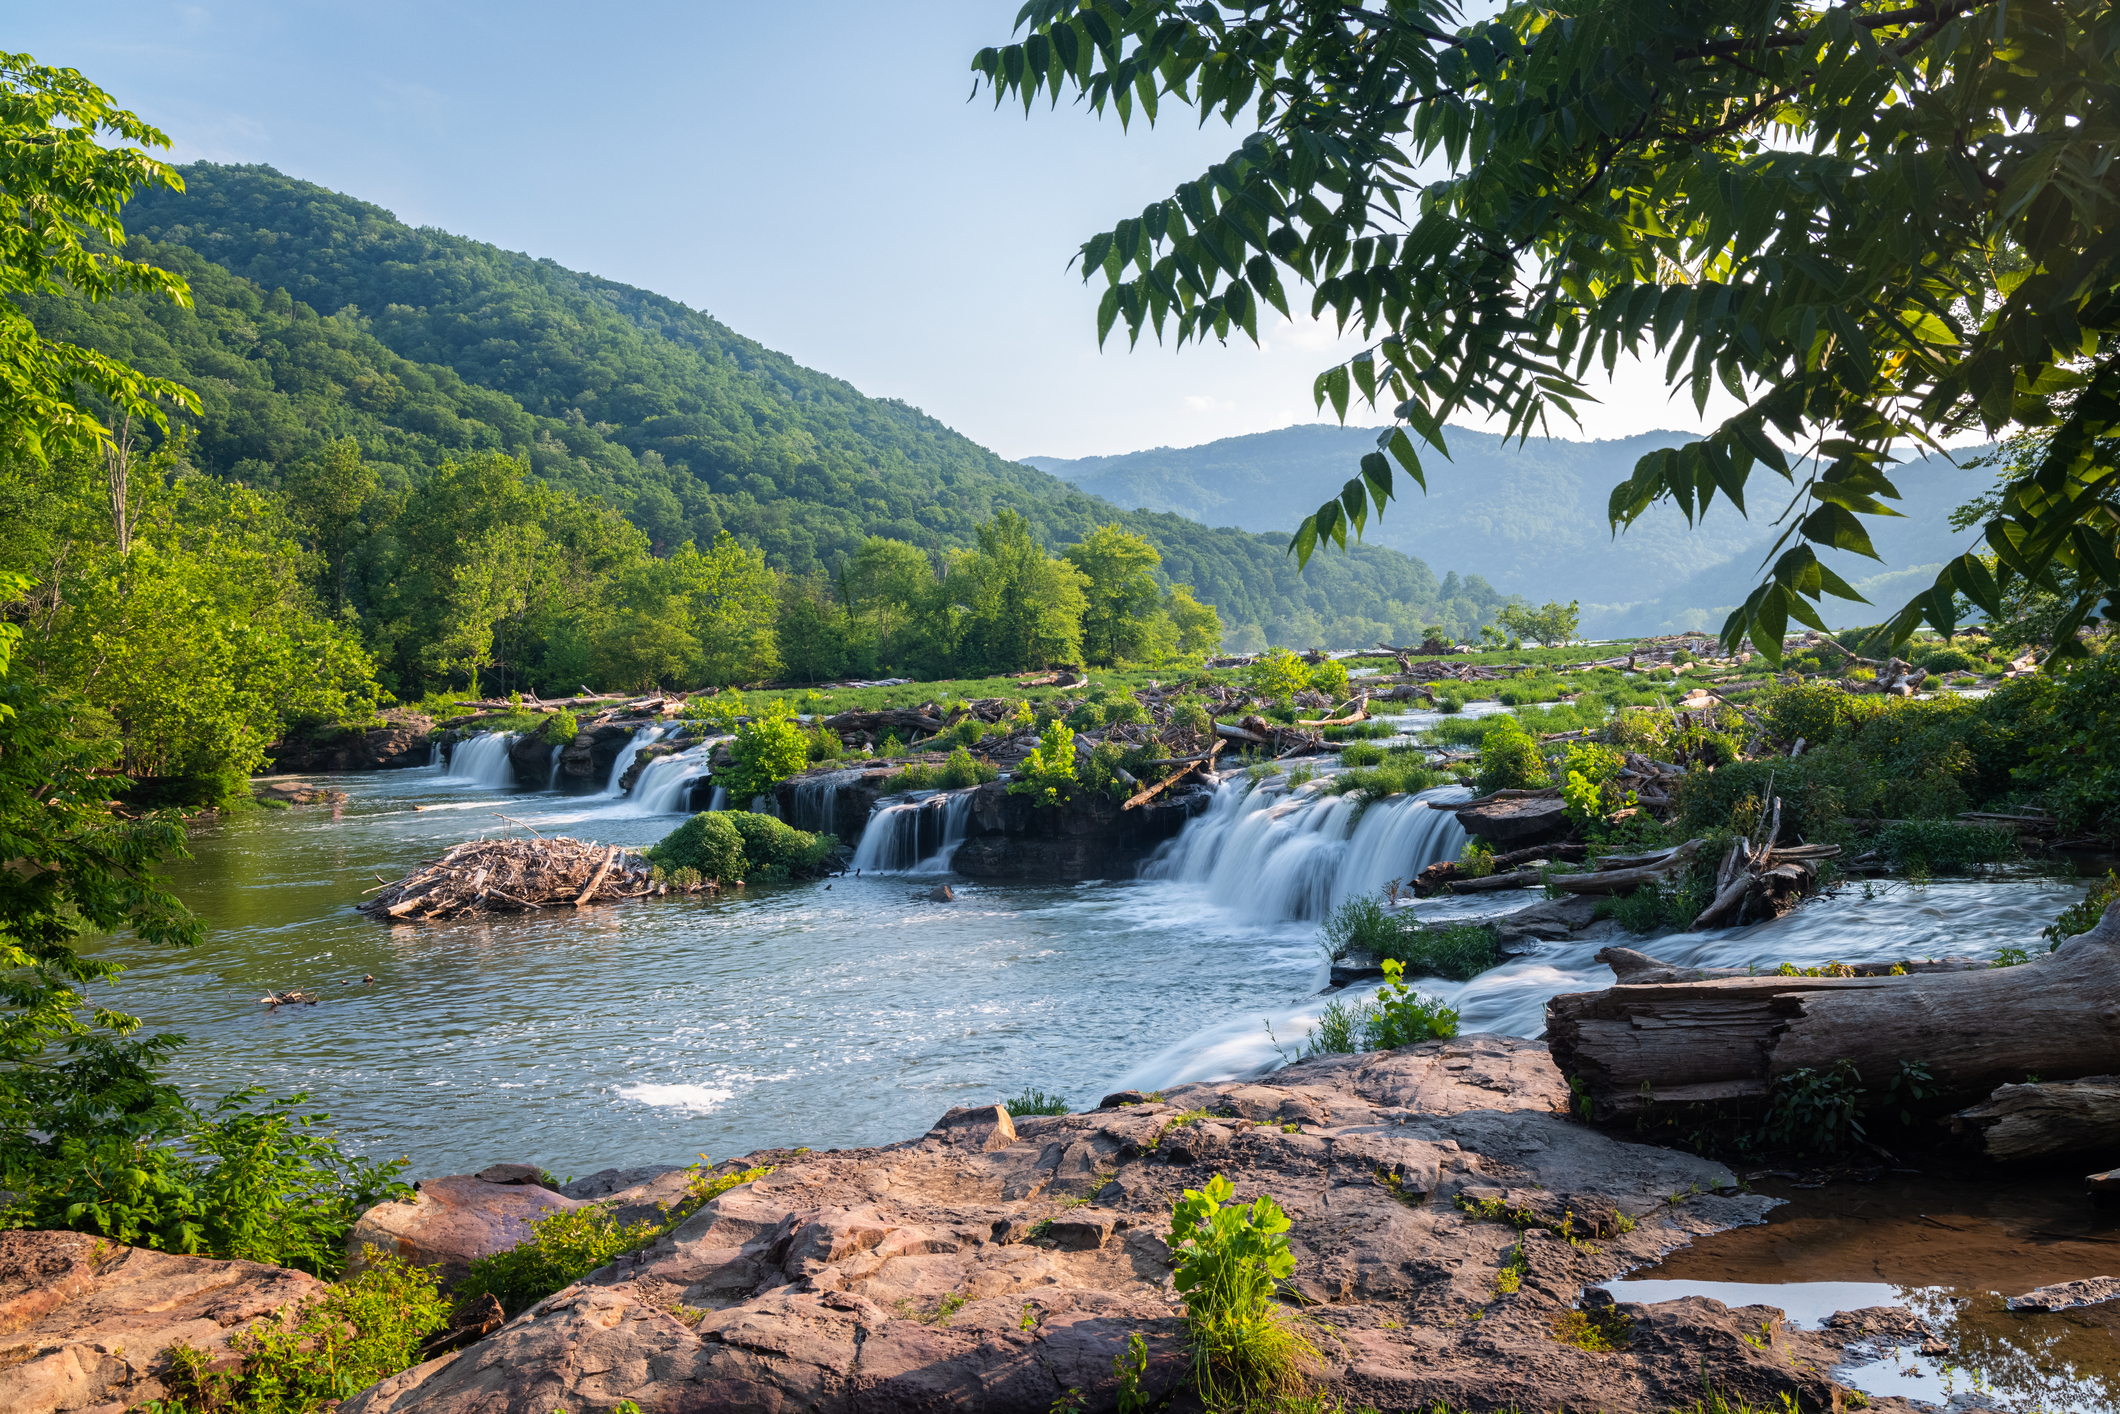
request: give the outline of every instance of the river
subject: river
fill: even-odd
[[[1346,801],[1254,793],[1235,781],[1143,877],[1059,887],[957,885],[956,903],[926,901],[936,875],[887,874],[464,923],[382,926],[351,909],[363,892],[464,838],[528,827],[630,846],[649,845],[681,820],[617,798],[564,796],[497,785],[460,753],[461,778],[440,767],[324,779],[347,803],[225,816],[193,833],[193,858],[171,868],[179,893],[210,922],[209,940],[186,953],[112,940],[129,970],[94,998],[191,1039],[174,1066],[177,1082],[205,1097],[246,1085],[307,1093],[358,1150],[411,1157],[414,1175],[469,1171],[498,1160],[535,1162],[563,1176],[610,1166],[726,1157],[764,1146],[854,1147],[915,1136],[952,1105],[995,1102],[1033,1086],[1087,1107],[1107,1092],[1258,1071],[1301,1036],[1324,1003],[1317,916],[1328,903],[1458,852],[1455,819],[1402,798],[1371,807],[1349,835]],[[2025,945],[2082,887],[2062,880],[1992,879],[1845,889],[1767,925],[1659,939],[1648,950],[1675,961],[1741,966],[1971,953]],[[1464,1028],[1537,1035],[1547,996],[1610,984],[1594,943],[1555,944],[1464,983],[1422,982],[1461,1009]],[[1488,915],[1533,899],[1424,901],[1423,916]],[[298,986],[325,994],[317,1006],[266,1009],[258,997]]]

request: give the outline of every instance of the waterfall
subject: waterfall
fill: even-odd
[[[496,789],[512,788],[518,783],[509,753],[517,734],[486,732],[458,742],[449,758],[447,778]]]
[[[635,781],[630,795],[637,813],[648,814],[685,813],[690,789],[698,779],[709,773],[710,746],[704,743],[673,755],[656,758],[647,763]]]
[[[1260,919],[1317,919],[1347,897],[1380,889],[1395,879],[1405,885],[1428,864],[1457,857],[1467,836],[1452,813],[1428,809],[1427,801],[1466,799],[1464,788],[1454,786],[1378,801],[1359,811],[1353,796],[1326,796],[1305,788],[1290,792],[1255,788],[1241,775],[1219,785],[1208,812],[1188,822],[1181,833],[1141,866],[1141,877],[1206,884],[1215,902]]]
[[[431,768],[436,768],[444,765],[440,740],[436,738],[430,744],[430,758],[427,764]]]
[[[945,874],[966,835],[974,789],[965,789],[880,804],[868,821],[853,863],[855,868],[869,872],[907,872],[919,874]]]
[[[547,791],[556,792],[559,787],[559,782],[561,759],[564,747],[556,744],[551,751],[548,776]]]
[[[646,725],[636,729],[633,736],[620,751],[613,763],[604,794],[608,798],[616,798],[625,793],[622,783],[626,772],[641,749],[658,739],[663,730],[660,726]]]
[[[729,808],[728,804],[729,798],[726,788],[717,785],[712,788],[708,807],[708,811],[723,811]]]
[[[864,774],[863,769],[855,768],[799,778],[789,783],[791,790],[791,804],[789,824],[799,829],[842,836],[837,816],[837,801],[842,787],[859,781]]]

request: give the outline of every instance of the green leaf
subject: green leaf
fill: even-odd
[[[1392,477],[1389,461],[1381,452],[1371,452],[1363,456],[1360,463],[1361,476],[1368,487],[1370,496],[1380,518],[1385,502],[1393,496]]]
[[[1842,506],[1828,503],[1819,507],[1802,521],[1799,533],[1812,542],[1858,553],[1873,559],[1882,559],[1875,550],[1867,532],[1857,517]]]

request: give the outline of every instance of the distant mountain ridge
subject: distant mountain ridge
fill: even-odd
[[[1690,434],[1663,430],[1603,441],[1535,440],[1519,445],[1495,434],[1447,428],[1449,460],[1422,447],[1427,492],[1401,478],[1398,499],[1366,530],[1365,542],[1446,561],[1463,572],[1481,575],[1502,592],[1583,601],[1585,632],[1612,636],[1714,627],[1756,584],[1789,488],[1771,473],[1756,468],[1748,488],[1749,519],[1721,497],[1693,527],[1675,507],[1661,504],[1618,537],[1607,526],[1610,489],[1627,479],[1641,455],[1690,440]],[[1032,456],[1023,460],[1105,500],[1248,530],[1288,530],[1355,473],[1362,454],[1374,449],[1377,428],[1299,424],[1194,446],[1079,459]],[[1832,601],[1843,622],[1874,622],[1917,589],[1907,572],[1937,565],[1971,547],[1972,537],[1949,531],[1946,514],[1990,485],[1993,472],[1931,455],[1894,472],[1906,517],[1869,522],[1883,564],[1853,554],[1829,553],[1826,559],[1850,582],[1888,575],[1907,582],[1878,586],[1901,596],[1876,611]]]

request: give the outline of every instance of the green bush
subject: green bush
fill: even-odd
[[[1292,1314],[1277,1298],[1277,1284],[1293,1273],[1294,1259],[1287,1233],[1292,1224],[1270,1195],[1262,1193],[1248,1206],[1233,1206],[1234,1187],[1218,1173],[1200,1190],[1186,1190],[1174,1207],[1168,1244],[1174,1259],[1174,1285],[1186,1304],[1184,1320],[1198,1395],[1210,1410],[1264,1408],[1272,1400],[1302,1393],[1305,1372],[1319,1360],[1319,1352]]]
[[[736,812],[698,812],[646,852],[652,862],[667,869],[691,868],[706,878],[730,885],[745,879],[745,858],[744,839],[731,818]]]
[[[1514,717],[1503,713],[1485,719],[1487,729],[1481,740],[1480,770],[1473,788],[1479,795],[1486,795],[1502,789],[1526,789],[1542,787],[1550,783],[1550,773],[1537,742]]]
[[[1064,719],[1067,726],[1076,731],[1094,730],[1104,725],[1106,720],[1105,709],[1101,704],[1086,701],[1078,704],[1067,713]]]
[[[169,1396],[157,1404],[162,1414],[312,1414],[415,1364],[421,1343],[447,1325],[451,1304],[439,1293],[434,1273],[368,1248],[361,1275],[299,1305],[288,1327],[260,1321],[230,1339],[233,1366],[184,1341],[170,1346]]]
[[[988,726],[976,717],[967,716],[948,730],[948,736],[962,747],[970,747],[978,744],[988,732]]]
[[[1910,660],[1915,666],[1924,668],[1933,674],[1941,674],[1983,671],[1986,665],[1984,661],[1960,648],[1949,646],[1938,647],[1916,652]]]
[[[1398,964],[1407,974],[1467,981],[1500,962],[1498,937],[1492,928],[1481,924],[1422,924],[1409,909],[1394,908],[1377,894],[1360,894],[1346,900],[1329,912],[1322,927],[1323,945],[1331,961],[1339,961],[1359,952],[1383,962]]]
[[[2120,873],[2110,870],[2105,879],[2093,881],[2084,898],[2058,915],[2054,923],[2042,932],[2041,936],[2049,940],[2050,950],[2068,938],[2087,931],[2096,925],[2113,902],[2120,899]]]
[[[808,761],[812,764],[841,759],[844,753],[844,746],[838,734],[820,723],[806,733],[806,753]]]
[[[569,711],[562,710],[544,718],[540,728],[540,736],[550,744],[564,746],[572,743],[579,733],[579,726],[577,716]]]
[[[1807,683],[1776,691],[1764,704],[1763,715],[1783,741],[1793,742],[1800,738],[1815,747],[1828,743],[1846,728],[1874,715],[1885,699],[1874,696],[1857,697],[1835,683]]]
[[[1385,749],[1371,742],[1357,741],[1345,745],[1339,753],[1342,767],[1358,767],[1375,766],[1384,761],[1386,754]]]
[[[1459,1014],[1439,998],[1414,994],[1402,980],[1404,968],[1396,959],[1383,959],[1385,983],[1371,1002],[1372,1009],[1368,1023],[1368,1042],[1372,1049],[1393,1049],[1434,1039],[1450,1039],[1458,1034]]]
[[[1412,794],[1448,783],[1445,775],[1427,765],[1417,750],[1387,748],[1380,763],[1373,766],[1359,766],[1341,771],[1320,787],[1321,791],[1335,795],[1356,794],[1365,805],[1398,794]]]
[[[1880,853],[1900,866],[1926,873],[1962,873],[1974,864],[1993,863],[2015,858],[2019,852],[2015,832],[2003,826],[1944,820],[1898,820],[1886,824],[1877,836],[1876,847]]]
[[[769,703],[764,712],[738,727],[729,748],[732,765],[716,775],[716,784],[726,788],[732,801],[747,803],[779,782],[805,769],[810,761],[810,740],[796,719],[793,708],[782,698]]]
[[[1104,715],[1104,724],[1109,726],[1139,724],[1151,720],[1147,709],[1131,696],[1117,698],[1106,705]]]
[[[2021,780],[2043,791],[2066,829],[2120,836],[2120,726],[2120,652],[2110,648],[2093,659],[2065,666],[2051,685],[2036,693],[2048,706],[2050,715],[2031,732],[2025,732],[2028,761],[2018,773]],[[1990,717],[2014,716],[2035,695],[2005,687],[1980,704]],[[1996,700],[2008,694],[2014,699],[2007,708]]]
[[[1831,749],[1799,758],[1736,762],[1712,771],[1693,770],[1674,788],[1678,829],[1685,838],[1713,835],[1745,835],[1757,841],[1770,805],[1768,788],[1783,801],[1781,842],[1825,843],[1845,838],[1846,798],[1839,782],[1845,769]]]
[[[838,843],[834,836],[797,830],[776,817],[744,811],[711,812],[726,816],[742,839],[747,879],[771,881],[816,874],[824,867]]]
[[[1038,1089],[1026,1087],[1020,1095],[1004,1102],[1004,1107],[1011,1116],[1054,1115],[1070,1113],[1067,1100],[1056,1094],[1050,1095]]]
[[[1262,655],[1244,669],[1243,677],[1244,685],[1257,696],[1265,700],[1286,704],[1292,700],[1295,693],[1312,684],[1312,673],[1297,654],[1284,648],[1275,648]]]
[[[1310,670],[1308,686],[1338,701],[1348,697],[1350,679],[1348,669],[1344,661],[1337,659],[1329,659]]]
[[[954,789],[967,787],[998,779],[999,769],[987,763],[975,760],[964,746],[960,745],[952,750],[944,765],[934,777],[935,784],[941,788]]]
[[[1201,702],[1195,699],[1181,699],[1172,709],[1172,725],[1178,729],[1203,738],[1211,737],[1213,731],[1213,719]]]
[[[650,1220],[628,1225],[619,1224],[608,1205],[598,1204],[552,1212],[533,1221],[530,1237],[511,1249],[471,1261],[469,1276],[457,1287],[458,1300],[466,1303],[490,1292],[511,1316],[630,1251],[645,1245],[663,1229],[663,1224]]]
[[[1046,725],[1039,744],[1020,765],[1008,789],[1011,794],[1029,794],[1035,807],[1057,806],[1064,803],[1069,791],[1076,781],[1076,765],[1073,733],[1064,722],[1056,720]]]

